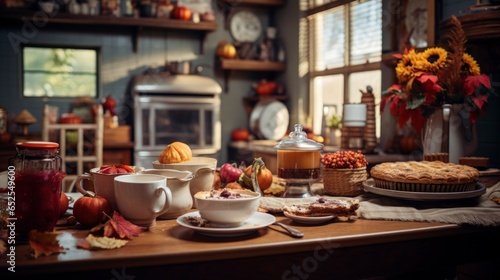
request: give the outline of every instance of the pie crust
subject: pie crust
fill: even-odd
[[[375,186],[388,189],[411,191],[448,192],[473,190],[479,178],[479,173],[477,169],[464,165],[449,163],[438,161],[408,161],[404,162],[387,162],[375,165],[370,171],[370,175],[372,176],[375,182]]]

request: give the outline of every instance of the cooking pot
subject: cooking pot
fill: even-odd
[[[189,61],[174,61],[169,63],[169,69],[171,74],[191,74],[192,63]]]

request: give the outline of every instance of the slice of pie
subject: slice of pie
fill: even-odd
[[[334,199],[330,198],[325,198],[321,197],[315,201],[308,203],[298,204],[294,204],[286,205],[282,207],[282,211],[298,216],[308,216],[312,217],[323,216],[348,217],[355,216],[357,215],[356,211],[359,207],[359,200],[355,199],[349,200]]]

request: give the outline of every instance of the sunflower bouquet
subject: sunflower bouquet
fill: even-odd
[[[476,121],[480,114],[485,111],[488,97],[494,93],[489,77],[485,74],[481,74],[479,65],[471,55],[465,52],[466,37],[459,20],[453,15],[452,20],[453,26],[448,43],[448,48],[440,47],[432,47],[419,52],[413,48],[406,49],[404,53],[394,56],[399,60],[395,69],[398,82],[382,93],[381,105],[380,109],[382,113],[387,103],[393,115],[398,117],[398,123],[401,128],[409,121],[418,133],[422,130],[427,118],[444,104],[463,104],[465,113],[472,123]]]

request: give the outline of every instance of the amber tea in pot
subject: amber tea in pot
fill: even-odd
[[[279,180],[285,182],[285,192],[282,197],[307,197],[312,195],[310,188],[310,184],[321,179],[321,153],[323,145],[307,138],[307,134],[302,130],[303,126],[297,123],[294,127],[294,131],[289,134],[289,138],[278,143],[275,147],[277,150],[277,173]]]

